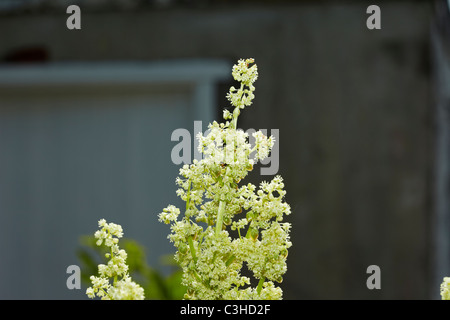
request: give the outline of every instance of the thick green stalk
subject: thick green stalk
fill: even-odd
[[[265,278],[263,275],[259,281],[257,288],[257,292],[259,295],[262,289],[263,284],[265,280]]]
[[[237,129],[237,120],[240,113],[239,107],[236,107],[233,113],[233,118],[231,123],[232,125],[231,127],[235,129]]]
[[[217,218],[216,225],[216,235],[217,235],[222,231],[223,217],[225,209],[226,202],[224,201],[220,201],[219,206]]]
[[[188,238],[188,242],[192,258],[193,258],[194,263],[198,262],[197,261],[196,253],[193,243],[192,236],[189,236]]]

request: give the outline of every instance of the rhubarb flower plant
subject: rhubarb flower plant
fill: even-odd
[[[291,243],[289,236],[291,225],[282,219],[291,212],[290,207],[284,200],[286,194],[282,177],[277,175],[270,182],[264,181],[257,187],[251,183],[245,184],[241,182],[258,162],[268,157],[275,142],[274,137],[267,137],[260,131],[253,134],[255,141],[253,147],[249,142],[248,134],[237,128],[237,120],[242,110],[252,104],[255,88],[254,83],[258,76],[258,69],[253,59],[241,59],[232,69],[233,78],[240,84],[238,88],[231,87],[227,95],[233,110],[223,112],[224,123],[212,122],[206,134],[199,133],[197,137],[202,158],[182,167],[176,180],[178,187],[176,193],[186,204],[182,213],[180,209],[172,205],[167,206],[159,215],[159,221],[170,225],[169,239],[177,249],[174,257],[183,270],[182,284],[186,287],[185,299],[282,299],[282,290],[274,283],[280,283],[287,270],[286,260]],[[253,275],[252,279],[244,275],[243,266]]]

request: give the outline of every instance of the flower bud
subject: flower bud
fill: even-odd
[[[178,251],[182,254],[184,254],[182,255],[186,254],[188,248],[186,244],[185,243],[181,243],[178,247]]]
[[[255,241],[257,240],[258,236],[258,230],[255,228],[251,228],[250,231],[250,237]]]

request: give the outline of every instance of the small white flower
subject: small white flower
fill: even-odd
[[[159,221],[168,224],[173,221],[176,221],[179,214],[180,214],[180,210],[174,206],[172,205],[170,205],[164,209],[163,208],[163,212],[159,214]]]

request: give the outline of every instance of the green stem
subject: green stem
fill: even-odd
[[[112,260],[114,256],[113,250],[111,246],[110,251],[110,260]],[[113,286],[115,286],[117,282],[117,273],[114,277],[113,282]]]
[[[239,109],[239,107],[236,107],[234,112],[233,113],[232,126],[235,130],[237,127],[237,119],[240,112]]]
[[[112,296],[108,293],[102,288],[100,289],[104,294],[104,296],[108,296],[110,300],[113,300]]]
[[[211,265],[214,265],[217,255],[217,251],[215,251],[213,255],[213,259],[211,261]]]
[[[189,179],[189,184],[187,192],[186,205],[185,211],[186,213],[188,209],[190,204],[190,195],[191,183]]]
[[[257,291],[258,295],[259,295],[262,289],[263,284],[265,280],[265,278],[263,275],[259,281],[257,288]]]
[[[192,258],[195,264],[197,261],[196,252],[193,243],[192,236],[189,236],[188,238],[188,242]],[[190,195],[191,183],[189,180],[189,184],[187,192],[186,206],[185,213],[186,214],[190,204]],[[189,219],[188,220],[189,222]]]
[[[217,218],[216,225],[216,235],[217,235],[222,231],[223,217],[225,209],[225,201],[220,201],[219,206]]]
[[[237,129],[237,119],[240,113],[240,107],[241,106],[237,105],[234,110],[233,113],[233,118],[231,123],[233,128],[236,129]],[[242,91],[244,89],[244,85],[242,82],[239,90]],[[241,95],[241,99],[242,101],[242,97]],[[244,95],[244,93],[241,94]]]
[[[196,253],[193,243],[192,236],[189,236],[188,238],[188,242],[192,258],[193,258],[194,263],[198,262],[197,261]]]

